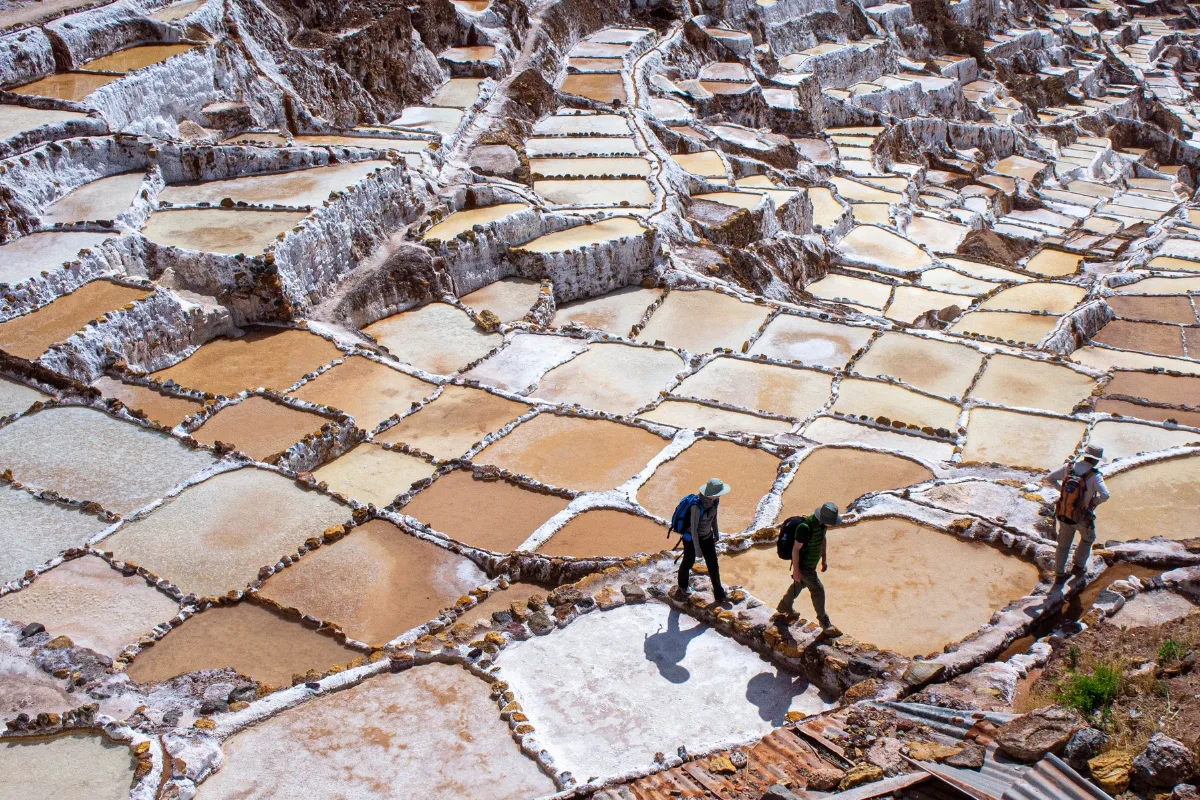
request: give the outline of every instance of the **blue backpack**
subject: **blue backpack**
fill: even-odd
[[[680,534],[684,542],[691,542],[691,534],[685,532],[689,513],[692,507],[700,505],[701,501],[698,494],[689,494],[682,498],[673,514],[668,535],[672,532]],[[714,507],[719,504],[719,499],[714,499]]]

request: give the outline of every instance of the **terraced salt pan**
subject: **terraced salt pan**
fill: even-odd
[[[838,397],[831,409],[848,414],[865,414],[871,418],[885,417],[907,423],[940,428],[955,429],[959,413],[959,407],[953,403],[928,397],[895,385],[854,378],[847,378],[841,382]]]
[[[1184,294],[1190,292],[1200,292],[1200,277],[1148,277],[1114,289],[1119,294]]]
[[[656,752],[674,752],[680,745],[692,751],[710,749],[723,742],[740,741],[763,735],[783,721],[790,710],[808,716],[828,707],[814,687],[771,665],[725,636],[662,604],[653,602],[583,616],[559,632],[510,645],[503,657],[505,676],[559,767],[582,777],[603,777],[652,764]],[[692,724],[699,717],[706,719],[704,726]],[[547,663],[556,665],[553,675],[546,670]]]
[[[533,190],[551,204],[560,205],[605,206],[627,205],[640,207],[652,205],[654,195],[646,181],[639,179],[567,180],[534,180]]]
[[[1165,622],[1184,617],[1196,611],[1197,607],[1185,597],[1170,591],[1156,591],[1138,594],[1128,600],[1110,620],[1111,624],[1125,628],[1156,627]]]
[[[110,176],[93,181],[74,189],[45,209],[39,216],[43,225],[81,221],[112,220],[127,210],[140,190],[145,176],[145,172],[137,171]]]
[[[913,460],[894,454],[861,449],[835,446],[817,448],[806,455],[796,468],[794,476],[782,496],[782,508],[777,519],[781,521],[795,515],[808,515],[825,502],[833,502],[845,509],[856,499],[867,493],[897,489],[934,479],[934,475],[927,467]]]
[[[675,458],[660,465],[648,481],[638,491],[637,498],[646,510],[669,521],[680,498],[699,491],[710,478],[719,477],[732,487],[732,491],[721,499],[718,521],[723,532],[740,532],[753,522],[758,503],[771,489],[778,473],[779,459],[767,452],[726,441],[705,439],[697,441]]]
[[[141,232],[149,239],[161,245],[177,247],[183,249],[232,255],[245,254],[258,255],[274,242],[279,234],[287,232],[308,215],[305,211],[266,211],[231,209],[179,209],[154,212]]]
[[[954,333],[989,336],[1032,346],[1038,343],[1056,327],[1060,317],[1017,312],[991,311],[969,311],[947,329]]]
[[[1031,282],[1005,289],[984,301],[979,307],[983,309],[1030,312],[1041,311],[1056,314],[1064,314],[1072,310],[1086,295],[1086,291],[1081,287],[1069,284],[1042,282]]]
[[[199,800],[236,797],[285,798],[305,795],[359,797],[394,794],[429,797],[487,797],[509,800],[553,794],[555,787],[532,760],[522,755],[488,695],[488,686],[459,667],[433,663],[395,674],[382,674],[347,690],[318,698],[250,727],[223,743],[225,764],[199,787]],[[304,770],[295,769],[297,756],[303,759]]]
[[[769,364],[764,364],[738,358],[722,357],[710,362],[699,371],[686,379],[673,392],[679,396],[713,400],[757,411],[766,411],[803,420],[822,408],[830,398],[832,377],[824,373]]]
[[[572,136],[568,137],[531,138],[526,141],[526,151],[529,158],[554,156],[577,157],[600,156],[630,156],[637,155],[638,149],[632,138],[623,138],[604,136],[588,137]]]
[[[0,518],[6,519],[6,533],[0,540],[0,584],[23,577],[25,572],[58,556],[67,549],[80,547],[107,527],[109,523],[75,509],[38,499],[26,492],[5,485],[0,487]]]
[[[81,250],[97,248],[105,241],[116,237],[110,233],[63,231],[52,231],[30,234],[0,246],[0,283],[15,285],[39,276],[43,271],[53,272],[61,268],[64,263],[74,260]],[[10,106],[0,106],[0,114],[4,109]]]
[[[696,353],[710,352],[719,346],[737,350],[759,329],[769,312],[766,308],[716,292],[705,290],[692,291],[676,290],[669,294],[639,335],[638,340],[645,342],[665,341],[668,345]]]
[[[874,331],[869,328],[850,327],[789,314],[781,314],[771,321],[749,351],[751,355],[761,354],[778,359],[799,361],[807,365],[842,368],[852,355],[869,341]]]
[[[129,288],[102,279],[87,284],[28,314],[0,323],[0,348],[17,357],[32,360],[38,359],[53,344],[64,341],[85,327],[88,322],[110,312],[122,309],[125,305],[142,300],[150,293],[146,290]]]
[[[196,45],[181,43],[176,44],[159,44],[137,45],[92,60],[81,64],[79,69],[98,72],[131,72],[165,60],[170,57],[191,51]]]
[[[971,392],[971,397],[1004,406],[1034,408],[1065,414],[1071,413],[1075,406],[1087,398],[1095,385],[1095,379],[1066,367],[1050,363],[998,353],[991,356],[982,376]]]
[[[464,378],[477,380],[486,385],[518,393],[525,393],[549,371],[587,350],[586,342],[562,336],[520,333],[512,338],[504,348],[462,375]]]
[[[1155,321],[1188,325],[1195,325],[1198,321],[1196,312],[1187,296],[1174,296],[1166,297],[1118,295],[1105,298],[1106,302],[1118,317],[1122,319]]]
[[[813,209],[813,224],[820,227],[828,227],[834,225],[844,212],[843,207],[834,199],[830,190],[823,187],[812,187],[807,190]]]
[[[376,169],[392,166],[387,160],[368,160],[287,172],[245,176],[236,178],[198,183],[169,185],[159,195],[160,200],[176,204],[185,204],[207,202],[216,205],[226,198],[249,203],[317,207],[328,198],[331,192],[339,191],[358,182]]]
[[[229,444],[257,461],[264,461],[283,452],[306,436],[317,433],[329,420],[316,414],[296,409],[260,396],[252,396],[236,404],[223,408],[191,434],[201,444],[214,445],[218,442]]]
[[[81,112],[31,108],[15,105],[2,105],[0,109],[0,139],[7,139],[40,127],[70,122],[87,118],[87,114]]]
[[[1003,283],[1023,283],[1032,280],[1029,276],[1016,271],[1012,271],[995,265],[946,256],[943,261],[953,268],[979,280]]]
[[[10,380],[0,378],[0,418],[28,410],[33,403],[50,399],[50,396],[38,390]]]
[[[582,178],[590,176],[608,178],[631,176],[648,176],[650,172],[650,164],[646,159],[638,157],[588,157],[583,158],[538,158],[530,159],[530,171],[535,175],[543,178],[570,177]],[[535,184],[535,190],[543,193]]]
[[[1106,460],[1110,461],[1143,453],[1185,445],[1200,445],[1200,431],[1173,430],[1132,422],[1109,420],[1101,420],[1095,424],[1089,436],[1089,444],[1098,445],[1104,448]]]
[[[930,256],[910,241],[883,228],[871,225],[861,225],[851,230],[836,246],[839,252],[849,258],[880,268],[909,272],[918,270],[932,264],[932,260]]]
[[[107,510],[126,515],[167,493],[170,489],[213,463],[212,454],[199,450],[190,450],[178,440],[116,419],[100,411],[76,407],[47,409],[22,418],[0,430],[0,464],[12,471],[16,479],[25,484],[54,490],[64,497],[98,502]]]
[[[649,519],[623,511],[611,509],[599,509],[585,512],[573,518],[546,543],[537,548],[537,552],[550,557],[563,556],[579,558],[622,557],[668,549],[671,545],[668,535],[668,528]]]
[[[759,416],[691,402],[666,400],[655,408],[638,416],[638,418],[661,423],[679,428],[704,429],[719,433],[741,432],[767,436],[789,432],[793,426],[792,422]]]
[[[504,278],[460,298],[463,303],[478,312],[486,309],[496,314],[502,322],[510,322],[522,319],[529,311],[540,295],[541,283],[520,278]]]
[[[113,658],[123,649],[178,613],[178,604],[146,583],[140,575],[125,577],[98,557],[89,555],[65,562],[39,577],[28,587],[0,598],[0,617],[27,623],[40,622],[54,636],[67,635],[76,645],[88,648]]]
[[[1176,325],[1120,320],[1112,320],[1093,336],[1093,341],[1113,347],[1170,356],[1184,356],[1183,331]]]
[[[914,286],[897,285],[894,290],[892,299],[885,308],[885,317],[904,323],[911,323],[927,312],[953,307],[962,308],[970,304],[972,298],[938,292]]]
[[[612,104],[616,101],[626,102],[626,95],[622,77],[619,73],[575,73],[566,76],[559,88],[562,92],[581,96],[599,102]]]
[[[967,296],[976,296],[987,293],[996,287],[994,283],[977,279],[943,267],[922,271],[919,280],[920,284],[936,291]]]
[[[560,327],[573,323],[610,332],[619,335],[626,335],[636,323],[640,321],[648,307],[661,295],[661,291],[637,287],[626,287],[602,296],[574,302],[558,308],[552,322],[553,326]]]
[[[476,78],[450,78],[446,83],[442,85],[428,102],[432,106],[442,106],[463,109],[470,107],[479,97],[482,79]]]
[[[352,639],[380,646],[409,630],[436,618],[443,609],[452,607],[461,596],[487,582],[487,576],[473,562],[450,551],[407,534],[384,520],[372,520],[332,545],[322,547],[265,581],[259,594],[287,607],[293,607],[319,619],[337,623]]]
[[[724,178],[727,176],[725,165],[716,151],[707,150],[694,153],[676,154],[671,156],[684,170],[696,176]]]
[[[135,761],[128,746],[109,741],[99,735],[88,733],[74,733],[45,738],[41,737],[7,740],[0,748],[0,774],[5,774],[5,794],[30,800],[50,800],[54,798],[87,798],[91,800],[127,800],[133,784]]]
[[[962,539],[900,519],[875,519],[848,526],[830,529],[827,535],[829,570],[820,575],[826,588],[828,613],[838,627],[858,640],[911,656],[938,652],[947,644],[961,640],[986,624],[994,612],[1032,591],[1040,578],[1036,566],[981,543]],[[722,581],[744,585],[753,596],[772,604],[784,595],[791,576],[772,548],[758,548],[724,559]],[[809,620],[816,619],[808,591],[796,603],[796,611]]]
[[[408,140],[399,138],[340,135],[324,135],[311,134],[307,135],[294,135],[293,141],[296,145],[319,146],[356,147],[394,151],[406,154],[404,157],[407,163],[420,163],[416,159],[410,160],[409,156],[421,153],[428,149],[430,142],[418,139]]]
[[[963,225],[927,216],[914,216],[908,226],[905,233],[906,238],[917,244],[924,245],[934,252],[953,253],[962,242],[969,230]]]
[[[530,207],[525,203],[503,203],[490,206],[462,210],[452,214],[426,231],[423,237],[426,241],[437,240],[448,241],[467,231],[471,230],[477,225],[486,225]]]
[[[1102,347],[1085,346],[1071,353],[1071,359],[1080,364],[1102,371],[1107,371],[1117,368],[1140,370],[1151,370],[1157,368],[1191,374],[1200,374],[1200,364],[1195,361],[1151,355]]]
[[[126,383],[104,376],[91,385],[103,393],[103,397],[119,399],[128,409],[141,411],[149,419],[169,428],[176,426],[185,419],[201,410],[204,405],[194,400],[164,395],[150,388]]]
[[[377,436],[376,441],[393,444],[405,443],[444,460],[459,457],[489,434],[495,432],[529,410],[527,406],[481,390],[448,384],[438,398]]]
[[[407,412],[412,405],[431,395],[436,387],[400,371],[360,356],[352,356],[306,383],[291,394],[298,399],[338,409],[352,416],[360,429],[370,431],[392,415]]]
[[[1149,463],[1112,475],[1105,474],[1105,482],[1112,494],[1111,499],[1097,508],[1097,529],[1101,540],[1114,539],[1121,541],[1143,540],[1158,536],[1179,540],[1200,536],[1200,524],[1195,515],[1181,510],[1200,508],[1200,457],[1191,457]]]
[[[663,439],[640,428],[613,422],[542,413],[518,426],[504,437],[486,448],[473,459],[476,463],[493,465],[531,476],[547,484],[583,491],[603,491],[619,486],[639,472],[667,444]]]
[[[1077,271],[1084,258],[1080,255],[1051,248],[1044,248],[1029,259],[1024,266],[1025,270],[1046,277],[1060,277],[1073,274]]]
[[[1053,418],[996,409],[976,407],[971,410],[968,417],[966,443],[963,454],[963,461],[993,462],[1040,470],[1052,470],[1063,464],[1071,455],[1087,426],[1082,421]]]
[[[547,401],[568,404],[576,403],[586,408],[617,414],[628,414],[652,401],[685,366],[682,358],[670,351],[611,343],[595,343],[587,350],[566,363],[546,372],[533,395]]]
[[[1097,413],[1105,413],[1124,416],[1153,421],[1162,421],[1173,420],[1179,424],[1200,428],[1200,412],[1181,411],[1173,408],[1159,408],[1106,397],[1101,397],[1096,403],[1095,409]]]
[[[555,115],[544,118],[535,125],[533,132],[536,136],[577,136],[581,135],[602,136],[630,136],[631,132],[627,121],[623,116],[610,114],[596,114],[592,115]]]
[[[443,136],[449,136],[453,135],[462,121],[464,114],[462,110],[456,108],[411,106],[404,109],[400,116],[387,123],[392,126],[410,128],[437,133]]]
[[[332,491],[365,504],[370,503],[381,508],[391,504],[397,495],[409,490],[411,484],[432,476],[435,467],[422,459],[397,451],[392,451],[375,444],[365,442],[314,471],[314,477],[319,481],[327,483]]]
[[[253,602],[245,601],[234,605],[216,606],[191,617],[160,640],[155,645],[140,652],[125,672],[132,681],[145,684],[165,681],[186,673],[212,669],[232,668],[258,681],[277,687],[290,685],[293,675],[302,675],[312,668],[322,673],[335,665],[344,665],[361,654],[337,643],[335,639],[307,628],[296,619],[286,618],[271,609]]]
[[[154,377],[161,381],[172,380],[182,386],[221,395],[232,396],[246,389],[259,388],[286,390],[305,375],[342,356],[341,351],[330,342],[310,332],[292,329],[259,328],[250,330],[240,338],[219,338],[208,342],[183,361],[173,366],[155,373]]]
[[[77,72],[66,72],[56,74],[16,87],[10,87],[6,90],[22,95],[45,97],[78,102],[83,100],[98,89],[120,79],[119,75],[106,75]]]
[[[350,517],[348,508],[317,492],[303,490],[287,478],[264,469],[246,468],[217,475],[189,488],[146,517],[129,524],[104,541],[104,548],[115,553],[118,559],[135,562],[178,586],[183,592],[212,597],[246,586],[255,580],[260,567],[274,564],[284,555],[294,552],[305,540]]]
[[[451,374],[483,356],[502,343],[502,335],[486,333],[475,325],[469,316],[456,307],[443,303],[432,303],[416,309],[391,316],[373,323],[363,330],[396,357],[420,369],[436,374]]]
[[[73,706],[74,694],[67,691],[69,681],[54,678],[24,656],[19,645],[19,630],[10,628],[0,639],[0,713],[10,718],[24,712],[32,717],[46,709],[67,709]]]
[[[208,0],[186,0],[185,2],[177,3],[167,6],[151,14],[153,18],[163,22],[170,22],[177,21],[184,18],[205,5]]]
[[[1154,402],[1178,405],[1196,405],[1200,392],[1200,378],[1192,376],[1176,376],[1152,373],[1120,371],[1115,373],[1112,379],[1105,387],[1105,394],[1141,398]]]
[[[498,552],[510,552],[519,547],[542,524],[567,507],[569,501],[561,497],[529,491],[502,480],[488,481],[473,478],[470,471],[458,470],[443,476],[403,507],[402,513],[413,517],[451,538],[468,545]],[[479,525],[479,509],[489,509],[488,525]]]
[[[823,444],[860,444],[881,449],[891,450],[933,462],[949,461],[953,453],[953,446],[947,442],[894,432],[831,417],[818,417],[803,430],[804,437]]]
[[[961,397],[969,386],[982,362],[982,355],[972,348],[942,341],[885,331],[855,364],[854,371],[866,376],[890,376],[898,378],[910,385],[946,397]]]
[[[807,285],[805,289],[818,298],[834,301],[846,301],[873,309],[882,309],[888,302],[892,289],[891,284],[836,274],[828,274],[819,280]]]
[[[549,253],[560,252],[644,234],[647,229],[634,219],[627,217],[613,217],[596,223],[586,224],[542,236],[512,249],[538,253]]]

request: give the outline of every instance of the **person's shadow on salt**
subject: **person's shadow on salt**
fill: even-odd
[[[676,609],[671,609],[668,615],[667,628],[644,637],[644,650],[645,658],[656,665],[662,677],[673,683],[680,684],[685,683],[690,677],[690,672],[681,664],[691,640],[703,634],[705,626],[698,623],[686,631],[681,630],[680,624],[681,612]]]
[[[776,667],[774,672],[762,672],[752,677],[748,682],[745,695],[746,699],[757,708],[760,718],[776,727],[783,725],[794,698],[805,693],[811,686],[810,682],[801,676],[794,676]]]

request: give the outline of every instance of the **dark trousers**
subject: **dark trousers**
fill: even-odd
[[[809,589],[812,599],[813,605],[818,617],[818,622],[823,626],[829,627],[830,623],[826,610],[824,587],[815,568],[801,568],[800,573],[802,580],[793,582],[776,608],[782,613],[794,613],[794,603],[805,588]]]
[[[678,584],[680,588],[685,590],[689,588],[689,579],[691,570],[696,560],[695,540],[699,539],[700,550],[703,556],[713,588],[715,598],[719,600],[725,596],[725,592],[720,580],[718,558],[716,548],[717,536],[705,538],[693,536],[693,542],[683,541],[683,555],[678,574]]]

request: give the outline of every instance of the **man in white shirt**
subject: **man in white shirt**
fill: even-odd
[[[1103,449],[1097,446],[1089,446],[1080,460],[1066,464],[1047,475],[1046,481],[1063,487],[1056,509],[1057,533],[1057,547],[1055,561],[1056,585],[1065,583],[1067,578],[1066,563],[1076,533],[1080,533],[1080,542],[1075,552],[1072,573],[1078,577],[1085,575],[1095,539],[1095,508],[1108,499],[1110,495],[1098,466],[1103,456]]]

